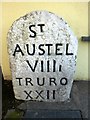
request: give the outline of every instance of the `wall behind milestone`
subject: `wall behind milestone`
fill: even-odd
[[[88,42],[82,42],[81,40],[81,36],[88,36],[88,3],[54,3],[36,3],[25,3],[27,2],[13,3],[15,2],[9,3],[9,2],[7,3],[2,3],[2,58],[1,56],[2,60],[0,61],[2,68],[3,74],[5,79],[10,80],[11,78],[11,74],[10,70],[8,54],[7,49],[7,33],[9,29],[13,22],[21,16],[23,16],[28,13],[32,11],[39,10],[46,10],[55,13],[55,14],[64,18],[64,20],[66,20],[71,27],[76,36],[77,36],[79,45],[78,46],[78,54],[77,65],[75,77],[74,79],[77,80],[86,80],[90,79],[88,77]]]

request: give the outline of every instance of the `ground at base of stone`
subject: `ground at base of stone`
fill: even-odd
[[[66,102],[60,103],[59,102],[55,103],[49,102],[51,103],[44,102],[28,101],[29,102],[20,101],[15,99],[14,96],[12,85],[12,81],[8,81],[4,80],[2,83],[2,101],[3,99],[2,108],[2,117],[3,119],[8,118],[18,118],[18,119],[19,120],[19,118],[25,118],[24,117],[27,110],[37,110],[35,111],[47,109],[48,110],[66,110],[68,111],[73,110],[71,111],[76,110],[81,112],[81,116],[83,119],[86,118],[88,119],[88,113],[90,113],[89,110],[89,106],[88,104],[90,100],[88,93],[90,90],[88,86],[89,86],[90,82],[88,81],[75,81],[73,85],[73,87],[71,93],[71,97],[70,102]]]
[[[48,109],[50,110],[46,109],[42,109],[44,110],[27,110],[24,116],[24,118],[77,118],[82,120],[82,116],[80,111],[78,110],[55,110],[57,109],[52,110]]]

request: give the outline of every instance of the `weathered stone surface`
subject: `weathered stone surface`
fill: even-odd
[[[14,22],[10,29],[8,33],[8,48],[10,60],[12,76],[13,86],[15,94],[15,98],[17,99],[28,100],[49,101],[64,101],[69,99],[73,81],[73,77],[75,72],[77,53],[77,40],[72,31],[66,22],[61,18],[52,13],[45,11],[35,11],[20,18]]]

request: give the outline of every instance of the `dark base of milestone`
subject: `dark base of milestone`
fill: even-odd
[[[24,116],[24,119],[28,118],[32,119],[31,118],[33,119],[38,118],[39,120],[39,118],[43,119],[47,119],[47,118],[51,119],[55,119],[53,118],[58,119],[60,118],[65,119],[63,118],[67,119],[67,118],[71,119],[76,118],[82,120],[82,116],[80,111],[78,110],[59,110],[55,109],[57,110],[54,110],[50,109],[52,110],[47,109],[43,110],[45,109],[41,110],[40,109],[38,110],[27,110]]]

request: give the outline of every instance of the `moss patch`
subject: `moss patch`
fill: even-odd
[[[19,120],[22,118],[24,112],[22,111],[17,110],[19,111],[16,110],[10,110],[7,114],[5,118],[10,118],[8,119],[13,118],[15,118],[15,120]],[[18,119],[16,119],[16,118],[17,118]]]

